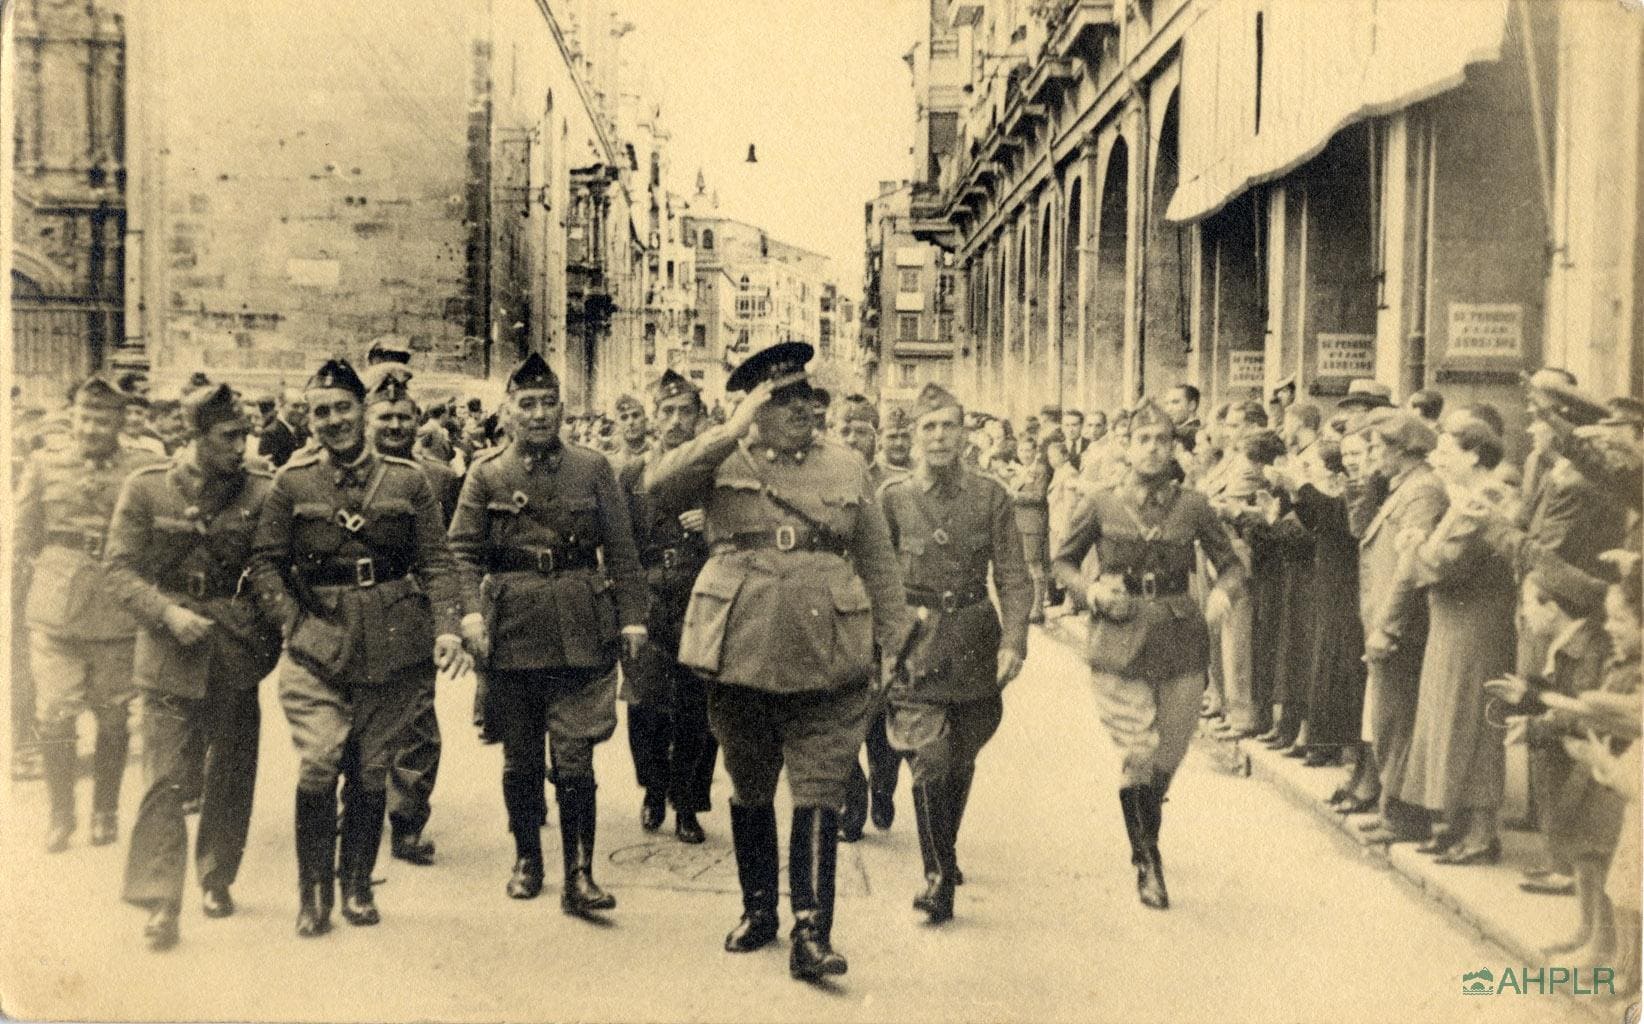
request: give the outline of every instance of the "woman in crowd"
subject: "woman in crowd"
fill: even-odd
[[[1016,448],[1016,460],[1002,479],[1013,502],[1017,527],[1022,539],[1024,552],[1034,587],[1034,599],[1029,621],[1036,624],[1044,622],[1044,610],[1047,596],[1050,561],[1048,543],[1048,494],[1051,472],[1046,454],[1024,433]]]

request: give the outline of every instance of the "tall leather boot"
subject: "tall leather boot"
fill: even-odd
[[[602,889],[594,882],[591,871],[594,858],[596,827],[595,780],[591,777],[556,782],[564,868],[564,880],[561,898],[561,908],[566,914],[580,915],[595,911],[604,911],[616,908],[616,898]]]
[[[100,846],[113,844],[118,839],[118,805],[129,745],[127,710],[123,707],[96,715],[97,728],[93,764],[93,804],[89,838],[92,845]]]
[[[790,974],[795,978],[812,979],[847,973],[847,960],[831,948],[831,928],[833,915],[838,834],[838,813],[830,808],[795,807],[790,834],[789,872],[792,909],[795,921],[791,937]]]
[[[1158,824],[1157,791],[1150,785],[1126,787],[1120,790],[1120,802],[1132,851],[1132,863],[1137,869],[1137,886],[1139,899],[1144,905],[1157,909],[1168,908],[1168,897],[1162,872],[1162,865],[1156,844]]]
[[[506,887],[506,894],[512,899],[531,899],[539,895],[543,884],[544,868],[540,829],[533,827],[522,827],[514,832],[516,851],[516,860]]]
[[[949,771],[946,781],[946,786],[950,809],[949,818],[954,849],[953,878],[955,885],[964,885],[964,874],[957,864],[956,846],[975,773],[975,764],[972,762],[961,767],[957,765]]]
[[[305,937],[318,936],[330,930],[330,912],[333,904],[335,883],[333,863],[336,829],[336,798],[331,792],[310,792],[298,788],[295,805],[295,833],[299,888],[299,912],[296,925],[297,935]]]
[[[953,918],[954,892],[954,852],[950,802],[947,796],[946,779],[932,783],[918,784],[913,787],[915,811],[922,857],[925,865],[926,890],[912,901],[914,908],[925,912],[930,923],[940,923]]]
[[[861,839],[870,811],[870,792],[868,779],[859,762],[852,765],[851,774],[846,783],[846,799],[840,821],[840,840],[853,844]]]
[[[742,918],[725,938],[725,949],[730,952],[749,952],[761,948],[775,940],[779,930],[777,906],[779,879],[777,822],[774,807],[769,804],[743,806],[733,802],[730,806],[733,843],[743,905]]]
[[[59,853],[66,849],[76,826],[75,786],[77,770],[77,752],[73,721],[41,728],[39,748],[50,808],[46,847],[47,853]]]
[[[372,875],[380,847],[387,801],[386,791],[367,792],[357,785],[349,796],[344,814],[338,865],[338,874],[342,892],[341,915],[353,926],[370,926],[378,924],[381,918],[372,893]]]

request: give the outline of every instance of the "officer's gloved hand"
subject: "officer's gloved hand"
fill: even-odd
[[[623,626],[622,633],[625,654],[630,660],[638,658],[648,637],[648,629],[642,625]]]
[[[685,531],[699,533],[703,531],[705,526],[705,511],[699,507],[685,511],[678,516],[678,520],[681,526]]]
[[[180,605],[172,605],[164,611],[162,617],[165,626],[179,642],[185,645],[192,645],[204,639],[208,634],[213,624],[212,620]]]
[[[1024,661],[1022,654],[1012,648],[1002,647],[998,652],[996,681],[998,686],[1002,689],[1012,681],[1020,672],[1023,667]]]
[[[460,630],[462,641],[470,655],[480,664],[486,663],[489,656],[489,639],[486,629],[484,616],[476,611],[464,616],[460,624]]]
[[[440,634],[435,640],[433,660],[437,670],[457,677],[472,667],[473,663],[472,659],[464,649],[462,640],[456,634]]]
[[[1093,611],[1114,621],[1121,622],[1128,620],[1134,614],[1134,603],[1126,589],[1123,577],[1118,575],[1102,575],[1086,590],[1087,603]]]

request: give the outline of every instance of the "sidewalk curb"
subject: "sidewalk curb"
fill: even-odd
[[[1309,811],[1354,849],[1395,873],[1409,888],[1443,909],[1516,961],[1512,966],[1550,966],[1541,949],[1560,937],[1557,927],[1549,931],[1549,912],[1574,907],[1558,897],[1528,895],[1517,889],[1517,868],[1534,858],[1540,842],[1534,834],[1503,831],[1504,854],[1500,866],[1456,868],[1436,864],[1407,844],[1384,845],[1363,842],[1355,825],[1361,818],[1338,815],[1328,804],[1328,792],[1341,773],[1306,768],[1259,744],[1210,736],[1202,724],[1194,736],[1194,745],[1223,771],[1261,781],[1297,807]],[[1086,641],[1083,617],[1066,616],[1048,621],[1043,628],[1045,635],[1082,652]],[[1621,1008],[1613,1003],[1562,995],[1567,1002],[1597,1020],[1613,1021]]]

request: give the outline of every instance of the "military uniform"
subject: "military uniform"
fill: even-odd
[[[1000,483],[958,465],[942,471],[922,465],[911,474],[883,485],[879,494],[903,573],[908,603],[922,623],[919,638],[908,654],[905,675],[890,690],[890,742],[909,755],[924,868],[930,887],[917,905],[939,921],[952,914],[953,887],[958,879],[955,845],[978,754],[1000,724],[1003,708],[996,668],[1001,647],[1025,657],[1034,590],[1010,498]],[[958,405],[949,394],[929,384],[919,404],[927,412]],[[1000,604],[997,612],[988,594],[990,568]]]
[[[62,444],[35,452],[26,462],[15,494],[15,539],[19,575],[29,578],[24,608],[31,672],[36,688],[36,728],[51,807],[47,846],[52,853],[64,849],[75,826],[76,718],[88,708],[95,713],[97,724],[91,842],[101,846],[116,840],[118,800],[128,746],[128,706],[134,694],[131,681],[136,623],[111,591],[102,559],[111,515],[121,485],[132,471],[156,461],[152,454],[117,445],[104,456],[92,457],[73,439]],[[76,391],[76,407],[119,411],[126,399],[107,382],[93,377]]]
[[[371,881],[385,814],[387,772],[400,738],[417,711],[414,695],[429,685],[436,636],[456,634],[465,599],[465,583],[445,543],[439,512],[425,475],[413,461],[373,453],[363,442],[357,459],[342,465],[329,449],[294,457],[276,476],[259,521],[251,572],[261,606],[286,636],[286,656],[279,669],[280,697],[300,759],[296,846],[304,913],[298,920],[301,935],[325,931],[332,899],[332,851],[337,828],[336,785],[345,760],[359,768],[345,804],[337,872],[343,887],[345,917],[357,924],[376,923]],[[363,399],[364,389],[348,364],[331,362],[310,380],[309,389],[343,389]]]
[[[618,480],[629,502],[634,535],[649,592],[648,640],[639,657],[623,662],[623,696],[627,699],[629,738],[637,780],[646,793],[641,822],[648,832],[660,826],[667,803],[671,802],[678,816],[676,828],[682,840],[699,843],[704,838],[694,816],[711,809],[710,790],[719,748],[708,725],[706,688],[700,677],[677,661],[683,623],[693,584],[709,554],[702,532],[683,529],[678,516],[659,512],[642,490],[645,467],[663,450],[659,448],[622,466]],[[656,402],[697,390],[684,378],[669,370],[654,388]]]
[[[543,880],[540,830],[546,821],[544,735],[548,738],[559,810],[566,884],[561,904],[569,913],[610,908],[616,902],[592,883],[596,809],[593,747],[613,735],[617,722],[613,670],[618,657],[619,629],[643,624],[646,600],[627,509],[607,459],[596,451],[557,441],[535,451],[520,440],[475,456],[449,534],[454,553],[483,581],[481,592],[490,644],[487,728],[504,743],[503,795],[518,857],[508,890],[516,899],[536,896]],[[559,390],[551,370],[534,353],[510,376],[510,390]]]
[[[207,894],[207,914],[220,917],[233,909],[226,892],[237,876],[252,810],[260,730],[258,683],[273,670],[280,652],[280,631],[262,616],[250,593],[240,587],[260,509],[273,480],[270,473],[244,469],[229,477],[207,476],[187,447],[170,461],[140,469],[126,481],[114,513],[108,551],[110,588],[142,625],[136,643],[135,680],[144,697],[144,754],[147,789],[132,830],[123,894],[125,901],[154,910],[169,907],[173,915],[182,895],[188,843],[181,798],[193,775],[205,765],[195,857],[199,885]],[[191,418],[208,425],[242,416],[232,390],[221,386],[199,400],[187,402]],[[213,624],[205,639],[186,646],[165,626],[164,613],[177,606],[208,618]]]
[[[665,454],[647,469],[645,486],[663,514],[703,507],[711,554],[692,590],[678,660],[709,680],[709,717],[733,784],[732,825],[744,905],[744,920],[726,941],[737,952],[761,947],[776,937],[777,835],[773,802],[779,774],[786,767],[794,804],[789,867],[795,926],[790,971],[800,977],[843,972],[845,964],[830,944],[837,834],[847,778],[877,700],[870,686],[876,636],[892,651],[900,645],[907,619],[902,586],[882,513],[870,492],[866,468],[856,453],[833,441],[819,440],[792,452],[745,441],[727,423]],[[785,342],[754,355],[731,375],[726,387],[740,391],[795,374],[813,354],[808,344]],[[809,400],[809,385],[789,384],[771,399],[787,407]]]
[[[1093,609],[1087,653],[1100,715],[1121,756],[1124,785],[1119,794],[1143,902],[1159,907],[1168,906],[1157,844],[1161,817],[1160,805],[1196,727],[1210,651],[1207,623],[1188,586],[1195,567],[1195,542],[1218,573],[1218,585],[1227,592],[1243,585],[1245,573],[1223,526],[1202,493],[1185,489],[1165,475],[1149,480],[1131,468],[1120,485],[1095,492],[1077,509],[1054,560],[1055,573],[1077,602],[1088,607],[1087,588],[1081,567],[1087,554],[1097,551],[1102,581],[1122,586],[1126,598],[1112,607]],[[1132,415],[1132,430],[1172,423],[1163,410],[1147,402]]]

